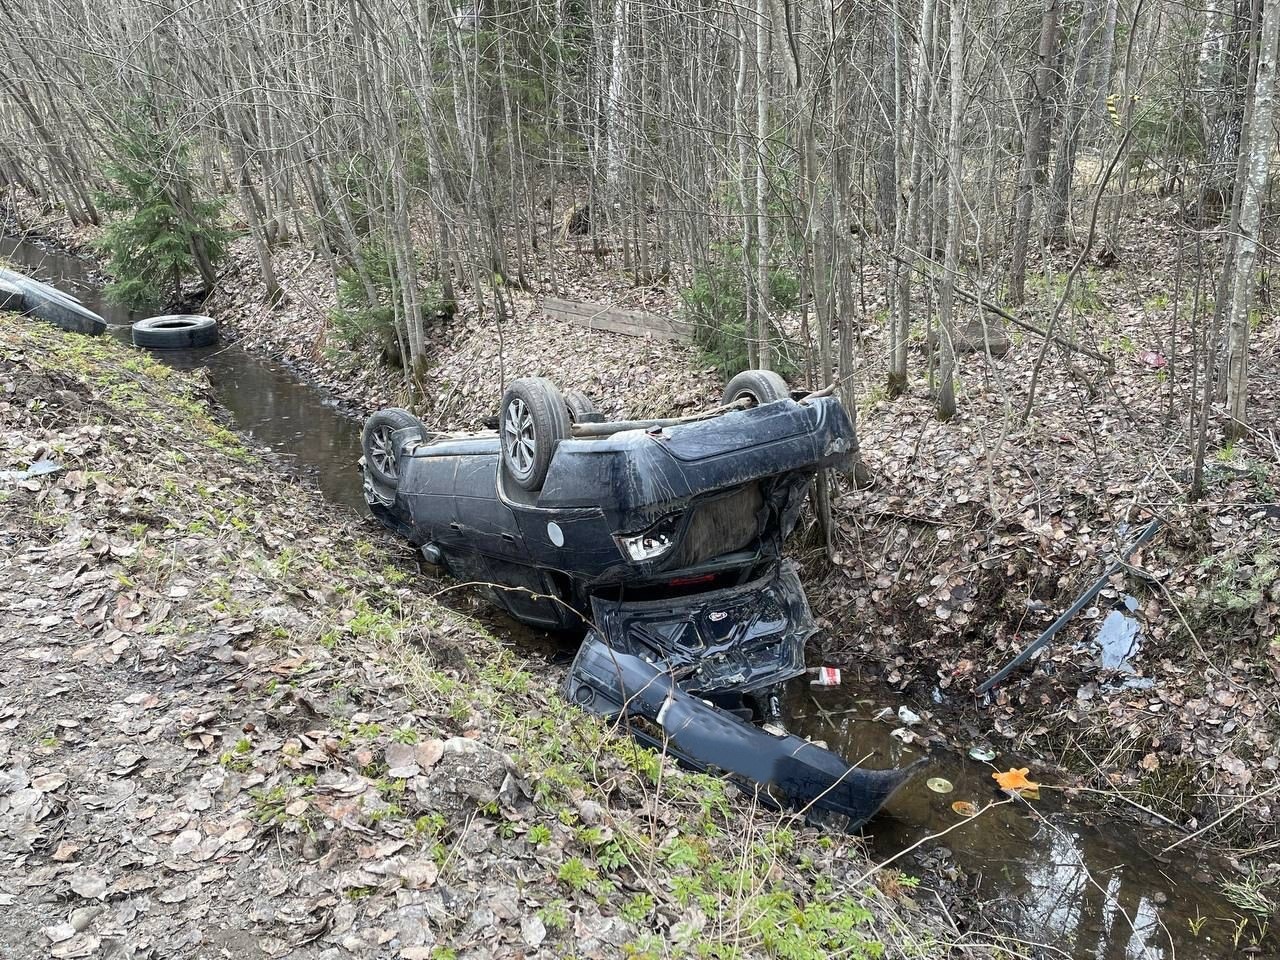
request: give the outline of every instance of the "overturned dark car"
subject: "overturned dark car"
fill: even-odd
[[[839,813],[855,826],[865,821],[912,772],[860,770],[801,738],[770,732],[755,724],[780,725],[780,685],[805,672],[804,647],[816,628],[794,564],[783,556],[783,544],[795,527],[811,482],[819,470],[845,464],[853,452],[854,432],[845,409],[828,390],[794,397],[781,377],[769,371],[747,371],[730,380],[720,408],[677,419],[606,422],[586,397],[537,377],[516,380],[506,389],[493,432],[431,434],[407,411],[392,408],[375,413],[364,425],[364,493],[374,516],[417,546],[426,561],[484,589],[510,616],[542,628],[586,632],[565,686],[568,699],[597,714],[629,721],[634,734],[696,769],[721,769],[762,788],[762,796],[780,805]]]

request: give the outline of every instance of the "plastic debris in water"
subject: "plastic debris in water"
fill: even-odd
[[[1022,794],[1029,797],[1038,796],[1039,784],[1028,780],[1029,768],[1012,768],[1005,772],[994,772],[991,777],[996,780],[1001,789]]]
[[[976,761],[988,762],[994,759],[996,755],[996,751],[989,746],[983,744],[979,744],[971,747],[968,752],[968,756]]]
[[[815,672],[816,674],[810,681],[811,686],[827,687],[838,686],[841,684],[841,670],[838,668],[826,666],[818,668]]]
[[[922,718],[904,705],[899,707],[897,713],[898,719],[903,723],[909,726],[915,725],[920,723]]]
[[[952,810],[956,813],[966,817],[974,817],[978,812],[977,805],[969,801],[957,800],[951,806]]]
[[[927,787],[933,792],[943,794],[952,792],[954,788],[952,783],[947,779],[939,777],[928,778],[926,782]]]

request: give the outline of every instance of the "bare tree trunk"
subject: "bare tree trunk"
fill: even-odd
[[[273,304],[282,300],[282,292],[277,279],[270,249],[256,202],[251,190],[247,161],[242,143],[232,137],[233,158],[238,170],[237,183],[241,198],[241,205],[248,221],[265,288],[265,295],[268,302]]]
[[[1094,91],[1092,101],[1088,109],[1085,128],[1086,132],[1093,135],[1104,125],[1106,117],[1105,103],[1109,90],[1114,61],[1115,36],[1118,14],[1118,0],[1106,0],[1106,6],[1097,64],[1093,79]]]
[[[950,0],[950,106],[948,164],[948,210],[943,275],[939,291],[940,308],[939,351],[939,383],[936,401],[939,419],[947,420],[954,416],[956,409],[954,386],[954,283],[959,267],[959,254],[963,215],[962,205],[963,141],[962,120],[964,104],[964,50],[965,32],[962,0]]]
[[[756,173],[757,251],[756,304],[757,365],[765,370],[771,367],[769,275],[770,248],[769,197],[770,192],[768,163],[769,151],[769,91],[772,30],[770,0],[757,0],[756,15],[756,106]]]
[[[918,34],[918,53],[913,89],[913,123],[912,127],[910,173],[908,182],[899,188],[907,194],[907,208],[902,225],[899,255],[909,261],[898,273],[895,319],[897,330],[887,387],[890,394],[896,395],[906,390],[908,379],[907,354],[910,332],[912,272],[918,253],[925,156],[929,146],[931,91],[931,64],[934,47],[936,0],[922,0]]]
[[[606,107],[606,187],[610,204],[619,196],[623,165],[623,140],[625,124],[624,111],[624,88],[626,64],[626,47],[625,42],[628,10],[626,0],[614,0],[612,23],[612,49]],[[600,211],[592,211],[598,216]]]
[[[1025,269],[1036,178],[1038,173],[1037,159],[1044,152],[1048,129],[1048,101],[1051,90],[1056,84],[1056,70],[1061,0],[1045,0],[1042,12],[1036,71],[1032,78],[1032,88],[1026,116],[1023,155],[1016,192],[1008,298],[1012,304],[1021,304],[1025,298]]]
[[[752,265],[756,255],[754,218],[751,214],[750,181],[752,138],[748,127],[746,94],[749,71],[749,46],[747,29],[745,23],[739,25],[738,42],[738,70],[734,97],[739,160],[738,182],[742,227],[742,241],[741,264],[743,288],[743,335],[746,340],[749,366],[756,367],[758,360],[757,342],[753,334],[756,313],[755,274]]]
[[[1245,181],[1236,188],[1242,191],[1236,258],[1228,320],[1227,412],[1229,417],[1228,432],[1236,436],[1246,431],[1247,364],[1250,327],[1249,306],[1255,281],[1254,270],[1260,238],[1262,202],[1275,140],[1272,126],[1277,46],[1280,35],[1280,3],[1268,2],[1264,7],[1249,134],[1249,158]]]
[[[1075,61],[1068,94],[1068,102],[1063,119],[1050,189],[1050,200],[1045,232],[1046,243],[1059,246],[1066,241],[1066,226],[1069,219],[1071,193],[1082,126],[1082,120],[1090,86],[1089,80],[1093,65],[1093,55],[1100,17],[1099,0],[1084,0],[1084,9],[1079,28]]]

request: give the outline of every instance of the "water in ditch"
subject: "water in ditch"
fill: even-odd
[[[324,394],[299,382],[284,366],[250,354],[236,345],[224,342],[204,349],[153,351],[155,358],[184,371],[204,367],[218,403],[229,413],[238,429],[260,446],[266,446],[294,472],[316,484],[327,498],[362,512],[364,505],[356,463],[360,456],[360,422],[342,414]],[[102,292],[102,278],[85,259],[47,248],[29,240],[1,237],[0,259],[12,263],[15,269],[51,283],[68,292],[107,321],[109,335],[131,344],[130,323],[161,311],[132,311],[109,301]]]
[[[1024,943],[1027,956],[1099,960],[1166,960],[1233,956],[1280,957],[1280,945],[1264,918],[1250,915],[1232,903],[1220,885],[1235,873],[1209,851],[1191,844],[1163,853],[1179,834],[1148,829],[1088,798],[1071,798],[1045,777],[1038,801],[1009,800],[996,789],[992,771],[1027,766],[1036,780],[1036,761],[997,753],[987,762],[969,758],[969,743],[931,747],[903,741],[893,696],[874,684],[850,679],[836,687],[814,688],[802,679],[788,693],[791,730],[824,743],[851,761],[878,768],[898,767],[927,754],[933,763],[927,774],[899,793],[866,830],[872,854],[882,860],[914,846],[894,864],[906,874],[928,872],[949,877],[973,904],[968,913],[984,913],[993,927]],[[156,358],[181,369],[205,368],[216,397],[242,432],[275,452],[334,501],[358,510],[364,508],[355,464],[360,454],[360,425],[337,410],[320,392],[298,382],[287,369],[227,343],[200,350],[155,352]],[[112,336],[129,343],[128,324],[140,317],[104,299],[99,276],[88,261],[23,240],[0,238],[0,256],[18,269],[67,289],[109,322]],[[1137,641],[1138,624],[1123,610],[1104,623],[1099,659],[1120,664]],[[942,794],[928,788],[926,778],[942,778],[952,789]]]

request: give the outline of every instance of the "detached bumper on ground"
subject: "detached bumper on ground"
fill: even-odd
[[[99,315],[87,309],[74,297],[49,285],[15,272],[0,268],[0,308],[18,310],[52,323],[68,331],[94,335],[104,333],[107,324]]]
[[[593,630],[587,635],[573,663],[565,688],[566,699],[604,718],[649,722],[631,724],[631,733],[646,744],[669,753],[681,764],[697,770],[718,770],[728,773],[768,804],[800,810],[836,813],[848,818],[847,829],[857,829],[885,803],[893,793],[912,778],[923,761],[898,770],[866,770],[853,767],[833,753],[795,735],[775,735],[681,690],[670,676],[652,663],[608,647]]]

